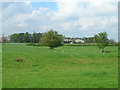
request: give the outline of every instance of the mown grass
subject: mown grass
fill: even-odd
[[[0,89],[2,89],[2,44],[0,42]]]
[[[47,47],[36,47],[28,46],[25,44],[3,44],[3,88],[117,88],[118,86],[118,47],[116,46],[110,47],[106,47],[106,50],[111,52],[107,53],[99,53],[99,49],[97,47],[93,46],[77,46],[71,47],[69,46],[59,47],[55,49],[51,50]],[[16,62],[16,58],[20,58],[18,57],[24,58],[24,62]]]

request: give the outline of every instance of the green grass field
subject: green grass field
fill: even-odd
[[[2,89],[2,44],[0,44],[0,90]]]
[[[118,47],[116,46],[110,47],[110,46],[105,49],[106,50],[111,52],[109,53],[99,53],[99,49],[97,47],[93,46],[77,46],[71,47],[69,46],[59,47],[53,50],[51,50],[47,47],[36,47],[28,46],[25,44],[3,44],[2,52],[3,56],[2,67],[3,65],[3,83],[2,81],[3,88],[117,88],[118,86]],[[18,58],[21,57],[25,59],[25,62],[15,62],[16,58]]]

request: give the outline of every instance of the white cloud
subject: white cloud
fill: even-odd
[[[27,0],[27,1],[24,2],[28,5],[32,4],[31,3],[31,2]]]
[[[69,30],[71,26],[71,23],[67,22],[63,22],[65,23],[61,23],[60,26],[63,30]]]
[[[117,12],[117,6],[113,5],[109,3],[104,3],[106,2],[99,3],[99,5],[97,5],[98,3],[97,1],[97,4],[92,2],[82,3],[84,4],[74,2],[70,2],[68,3],[64,2],[60,2],[56,5],[58,5],[58,11],[54,13],[54,17],[53,18],[58,20],[65,19],[69,19],[73,18],[77,17],[75,18],[85,17],[89,17],[98,15],[102,15],[115,14],[113,13]]]
[[[46,8],[40,7],[39,9],[35,10],[32,8],[32,3],[28,1],[27,2],[21,3],[7,3],[4,5],[3,6],[3,32],[6,34],[10,34],[16,32],[27,32],[25,31],[34,32],[32,31],[40,32],[44,32],[51,28],[58,30],[61,33],[68,36],[77,36],[75,37],[91,36],[97,33],[104,31],[108,32],[110,34],[110,38],[116,39],[117,41],[117,34],[116,36],[117,28],[117,24],[118,20],[117,15],[117,3],[98,2],[97,1],[93,3],[94,2],[79,2],[81,3],[75,2],[60,2],[56,3],[57,5],[57,10],[55,10],[55,11],[48,8]]]

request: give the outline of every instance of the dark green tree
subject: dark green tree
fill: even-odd
[[[40,33],[35,33],[34,31],[33,36],[33,43],[39,43],[39,41],[42,36],[42,34]]]
[[[101,51],[102,54],[104,52],[104,48],[108,45],[108,37],[107,39],[108,36],[106,32],[101,32],[103,33],[100,33],[96,35],[94,35],[95,42],[96,42],[98,46]]]
[[[59,34],[58,33],[58,32],[51,29],[51,30],[43,34],[42,38],[40,40],[43,45],[46,45],[50,47],[50,49],[52,49],[56,47],[62,46],[63,44],[63,39],[64,39],[63,35]]]
[[[11,35],[10,36],[10,42],[18,42],[18,38],[19,34],[15,33]]]
[[[37,36],[36,40],[38,44],[40,41],[41,36],[42,38],[42,33],[37,33],[37,34],[36,38]]]
[[[30,35],[27,31],[24,35],[24,42],[29,43],[30,41]]]
[[[20,43],[24,43],[25,41],[25,34],[23,33],[19,33],[18,38],[18,42]]]
[[[36,33],[34,32],[33,34],[29,34],[28,32],[24,33],[15,33],[11,35],[10,36],[10,42],[13,42],[18,43],[16,42],[21,43],[39,43],[39,41],[42,35],[42,33]]]

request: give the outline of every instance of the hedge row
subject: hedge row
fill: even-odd
[[[97,46],[97,44],[95,43],[89,44],[83,43],[85,44],[65,44],[62,46]],[[40,43],[29,43],[26,45],[31,46],[46,46],[48,45],[44,45]],[[113,44],[115,45],[110,44],[107,46],[118,46],[118,44]]]
[[[43,45],[39,43],[29,43],[26,45],[31,46],[46,46],[48,45]]]

